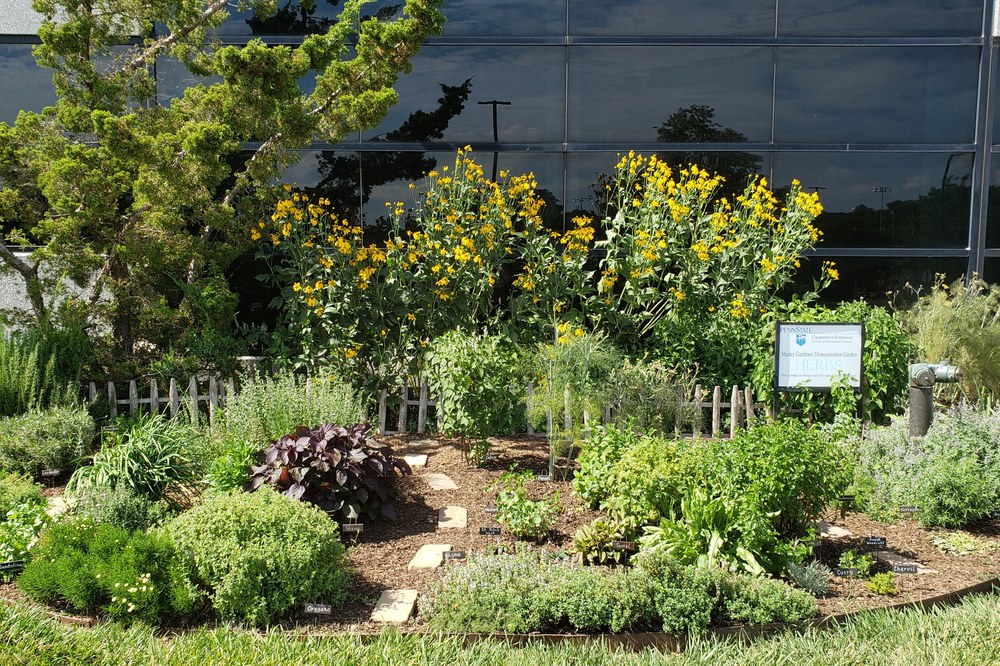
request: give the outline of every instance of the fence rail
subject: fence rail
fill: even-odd
[[[164,405],[172,418],[177,417],[183,410],[187,411],[192,422],[197,422],[203,403],[207,404],[207,410],[210,423],[214,423],[215,415],[219,408],[224,406],[229,396],[235,395],[235,384],[233,379],[223,380],[215,376],[207,378],[190,377],[185,393],[179,390],[178,380],[171,378],[168,385],[166,395],[160,394],[160,387],[156,379],[148,379],[141,388],[139,380],[130,380],[122,382],[111,381],[99,384],[90,381],[88,388],[88,399],[93,402],[106,395],[112,417],[116,417],[120,412],[133,413],[145,409],[151,412],[161,412]],[[119,397],[118,387],[127,383],[127,397]]]

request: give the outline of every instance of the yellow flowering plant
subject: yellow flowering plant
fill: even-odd
[[[622,332],[618,344],[632,351],[653,346],[680,367],[695,363],[723,366],[728,363],[720,357],[715,364],[694,346],[697,338],[732,337],[778,300],[778,292],[793,280],[803,254],[817,243],[822,234],[813,223],[822,210],[817,194],[804,192],[795,180],[782,203],[763,177],[753,178],[733,201],[717,196],[723,179],[694,165],[675,171],[660,159],[630,152],[619,160],[613,176],[605,186],[608,208],[603,221],[606,239],[596,244],[604,253],[597,288],[602,327]],[[838,275],[831,262],[814,288],[818,291]]]

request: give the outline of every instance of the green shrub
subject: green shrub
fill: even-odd
[[[37,484],[27,474],[0,472],[0,517],[14,506],[22,503],[31,502],[41,503],[43,499],[43,487]]]
[[[815,615],[817,608],[815,597],[806,591],[793,588],[779,580],[767,578],[742,576],[732,579],[723,604],[723,613],[731,623],[763,624],[777,622],[792,622],[802,620]]]
[[[532,538],[539,540],[546,536],[561,510],[557,493],[552,499],[532,500],[527,493],[527,484],[534,476],[531,471],[517,472],[511,471],[502,475],[488,488],[488,492],[497,492],[497,521],[505,526],[511,534],[519,538]]]
[[[718,567],[695,567],[683,565],[664,551],[643,551],[632,560],[636,568],[650,577],[654,584],[652,595],[654,606],[664,632],[681,633],[702,631],[713,623],[713,619],[718,620],[718,606],[727,574]]]
[[[168,522],[165,528],[182,554],[192,584],[207,594],[215,611],[221,618],[262,625],[291,612],[302,602],[341,603],[345,598],[348,579],[344,549],[339,540],[337,524],[317,508],[287,498],[266,487],[256,492],[214,496]]]
[[[668,440],[662,437],[646,435],[640,441],[623,452],[612,468],[609,493],[603,505],[610,517],[625,526],[630,533],[638,532],[644,525],[654,524],[662,518],[673,517],[679,512],[682,493],[690,481],[689,475],[691,471],[685,463],[684,457],[687,453],[676,440]]]
[[[898,520],[900,506],[909,505],[917,507],[916,517],[923,526],[961,527],[987,517],[1000,505],[1000,414],[976,406],[961,403],[952,409],[938,415],[924,438],[909,438],[907,419],[895,419],[889,426],[873,428],[858,445],[854,486],[857,505],[875,520]]]
[[[115,526],[130,531],[145,531],[160,524],[170,516],[171,512],[162,502],[154,501],[124,485],[109,488],[89,490],[77,495],[72,510],[74,515],[87,519],[96,524],[105,524]]]
[[[165,500],[177,507],[189,504],[193,485],[199,481],[203,472],[203,463],[198,451],[201,441],[199,432],[178,420],[170,420],[159,415],[142,413],[122,430],[108,434],[99,451],[95,454],[91,465],[77,469],[66,486],[70,492],[100,492],[121,486],[154,502]]]
[[[571,551],[580,554],[585,563],[600,564],[621,563],[626,551],[614,547],[614,541],[625,540],[627,536],[625,527],[619,523],[602,516],[595,519],[590,523],[582,526],[574,533],[572,542]]]
[[[96,430],[94,420],[85,409],[76,407],[51,407],[42,411],[36,411],[0,420],[0,470],[25,472],[37,478],[43,469],[53,469],[68,470],[73,468],[77,461],[91,452]]]
[[[504,336],[472,335],[459,330],[453,330],[433,340],[424,357],[427,379],[430,390],[437,395],[437,418],[439,431],[448,436],[472,439],[469,460],[478,465],[483,464],[489,447],[488,438],[513,428],[517,417],[524,414],[519,408],[523,389],[517,369],[519,362],[516,348]]]
[[[53,525],[44,533],[34,552],[34,556],[17,580],[18,587],[37,601],[60,606],[74,612],[103,612],[115,619],[126,621],[139,620],[156,624],[168,616],[192,613],[198,606],[197,596],[192,594],[181,576],[174,548],[166,536],[154,533],[132,532],[108,525],[95,525],[87,521],[68,521]]]
[[[225,492],[245,487],[250,480],[250,468],[255,462],[256,454],[266,448],[268,443],[294,431],[299,426],[313,426],[330,422],[343,424],[356,423],[364,420],[364,410],[353,389],[347,385],[323,379],[311,379],[288,374],[280,374],[274,377],[258,378],[243,377],[239,391],[218,414],[209,436],[214,452],[206,474],[206,485],[215,492]]]
[[[866,553],[859,553],[853,549],[841,553],[838,562],[838,567],[842,569],[847,569],[856,568],[858,577],[867,579],[873,575],[876,564],[875,558],[870,554]]]

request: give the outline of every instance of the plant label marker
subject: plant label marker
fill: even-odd
[[[885,537],[870,536],[872,537],[865,537],[863,540],[863,544],[868,547],[886,548],[887,542]]]
[[[839,577],[856,577],[858,573],[858,569],[855,567],[851,567],[849,568],[838,568],[834,569],[834,574]]]
[[[902,514],[910,514],[917,513],[918,509],[916,506],[906,505],[908,506],[900,506],[899,511]]]
[[[479,535],[487,535],[500,536],[500,527],[479,527]]]
[[[638,549],[636,542],[630,541],[620,540],[616,540],[612,542],[612,547],[619,550],[630,551],[637,551]]]
[[[494,506],[490,507],[486,507],[484,508],[484,512],[488,514],[495,514],[498,512],[498,508]]]
[[[19,573],[24,567],[24,560],[17,560],[0,563],[0,572],[7,573]]]
[[[445,560],[466,560],[466,551],[462,550],[454,550],[452,551],[445,551],[443,554]]]
[[[364,525],[359,523],[352,524],[341,524],[341,532],[346,535],[347,534],[351,534],[356,541],[364,530]]]
[[[535,477],[535,480],[541,482],[551,482],[553,478],[549,475],[539,475]]]
[[[332,605],[327,604],[309,603],[304,604],[303,612],[306,614],[319,615],[328,615],[332,614]]]
[[[497,453],[486,453],[484,456],[484,462],[491,462],[498,461],[501,456]]]
[[[917,574],[917,565],[913,564],[894,564],[892,568],[893,573],[904,574]]]
[[[43,469],[41,472],[41,477],[45,478],[58,477],[62,470],[57,469]]]

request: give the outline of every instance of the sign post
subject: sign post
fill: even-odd
[[[842,383],[860,391],[863,379],[864,323],[811,323],[779,322],[776,327],[775,362],[773,400],[774,415],[778,414],[778,397],[780,392],[808,391],[829,392],[835,384]]]

